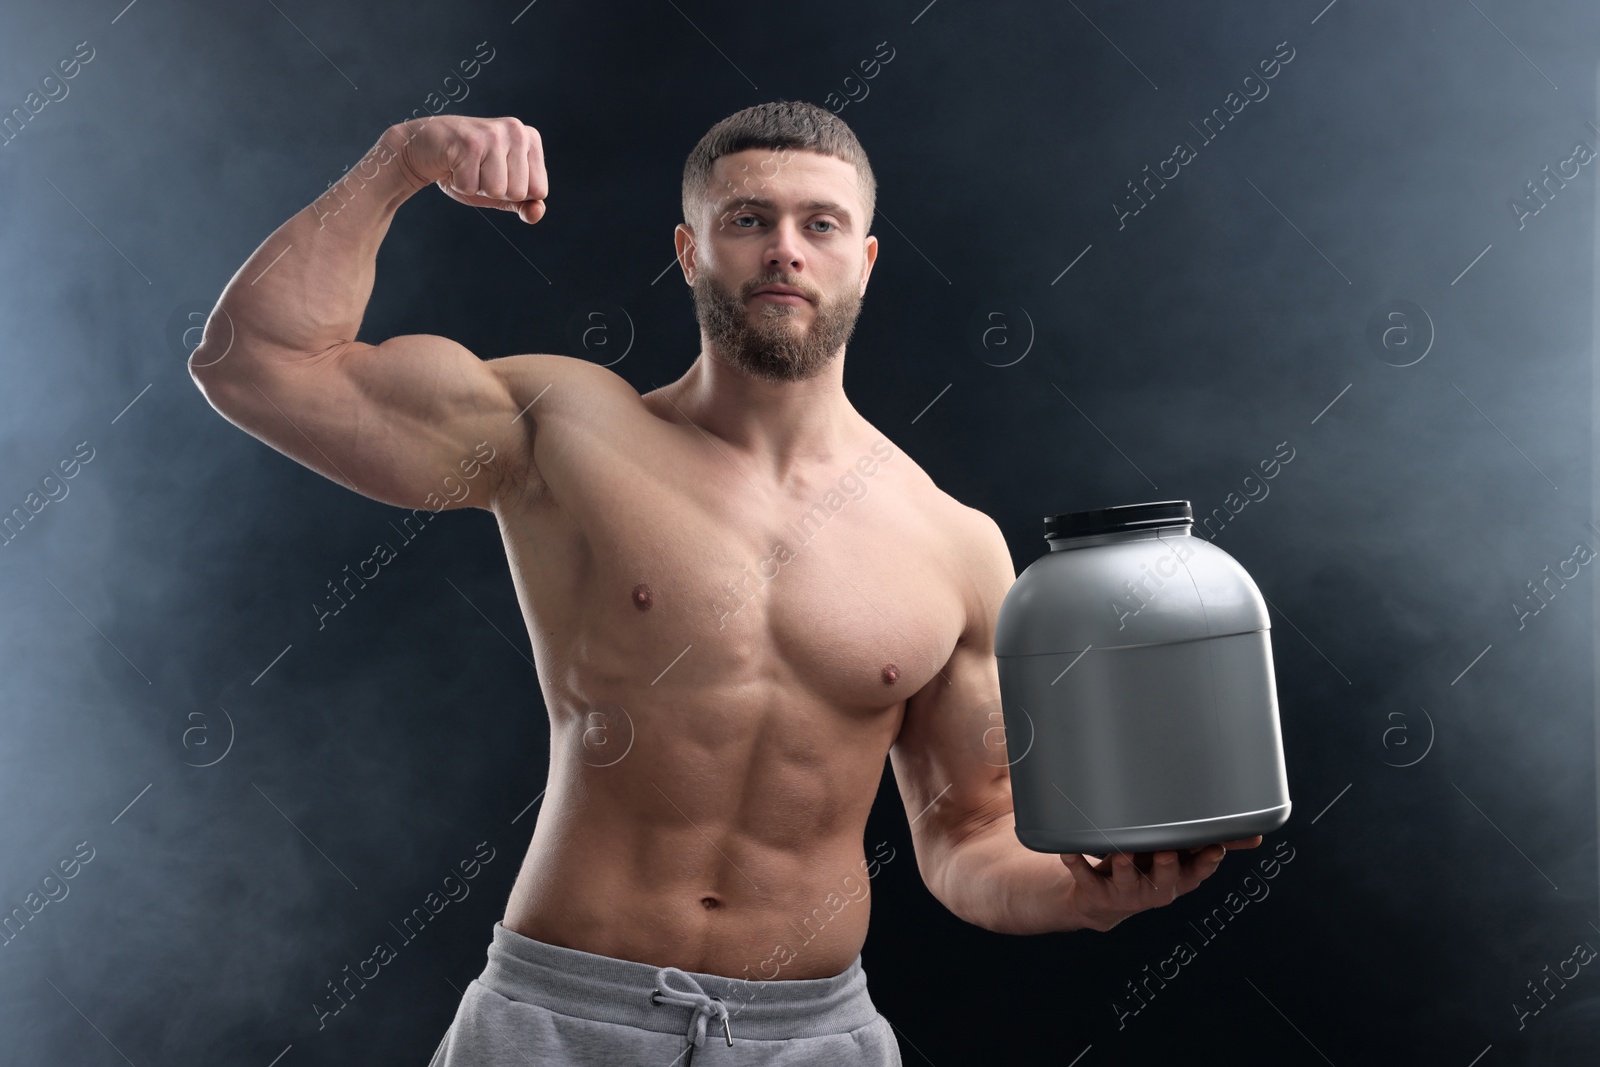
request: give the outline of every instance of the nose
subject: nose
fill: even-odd
[[[782,218],[771,232],[770,244],[766,251],[765,262],[769,268],[787,268],[791,271],[798,271],[804,266],[804,253],[797,226],[793,219]]]

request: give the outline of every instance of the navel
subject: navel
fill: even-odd
[[[889,663],[884,666],[881,673],[884,684],[891,685],[897,680],[899,673],[898,667],[893,663]]]
[[[718,907],[720,903],[717,898],[708,896],[701,899],[701,903],[706,910],[713,910]]]
[[[649,587],[643,582],[634,587],[631,593],[631,599],[635,607],[641,611],[649,610],[653,602],[653,594]]]

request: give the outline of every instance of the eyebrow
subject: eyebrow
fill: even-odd
[[[762,197],[734,197],[723,203],[718,209],[717,214],[722,214],[736,207],[747,206],[759,207],[768,210],[776,210],[776,205],[771,199]],[[851,213],[843,206],[834,202],[814,199],[801,204],[802,209],[827,211],[839,215],[847,222],[854,222]]]

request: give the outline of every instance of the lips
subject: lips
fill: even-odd
[[[753,293],[752,297],[764,294],[769,294],[796,297],[809,302],[809,298],[802,292],[794,288],[781,285],[765,286]]]

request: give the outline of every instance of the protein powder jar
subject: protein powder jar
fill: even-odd
[[[1161,501],[1046,516],[1047,553],[1025,569],[1008,592],[997,618],[995,640],[1017,836],[1029,849],[1056,854],[1180,849],[1263,834],[1283,826],[1290,812],[1265,601],[1240,563],[1208,541],[1193,536],[1189,501]]]

